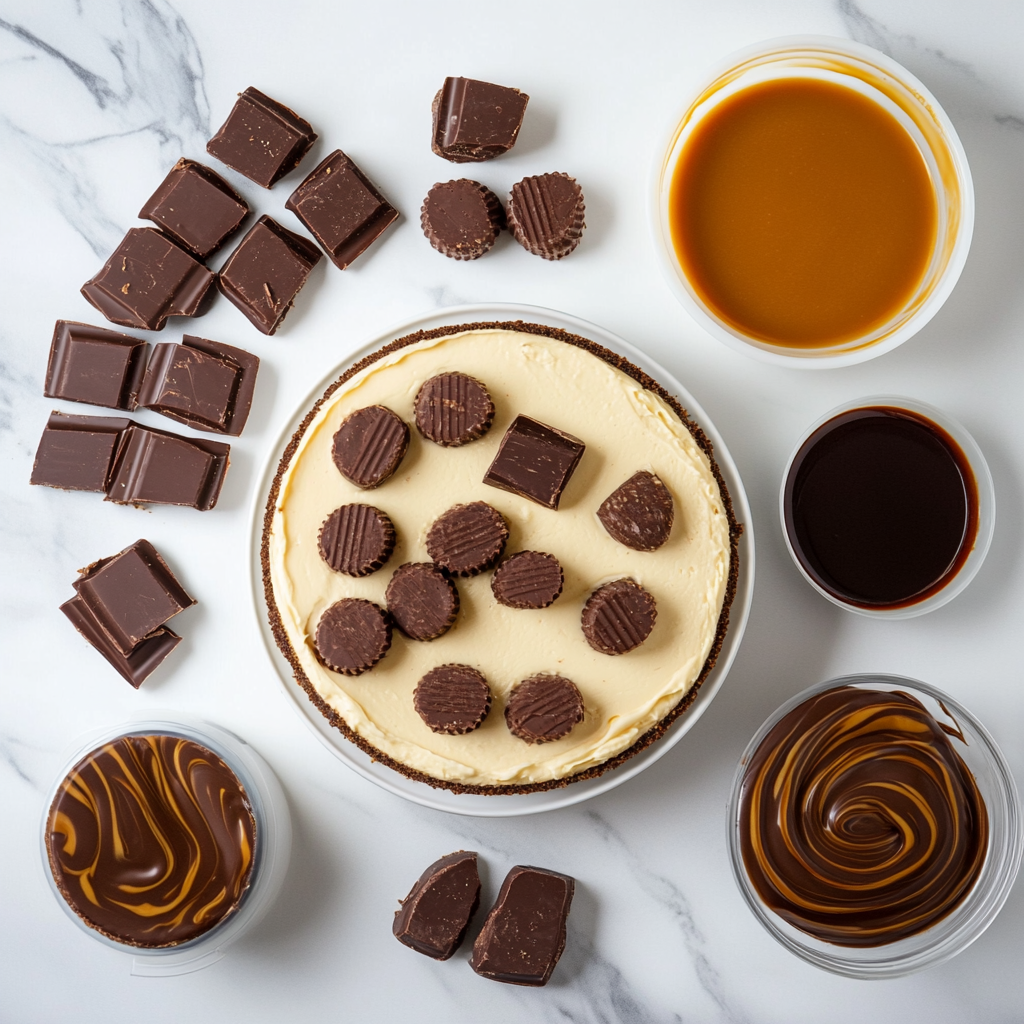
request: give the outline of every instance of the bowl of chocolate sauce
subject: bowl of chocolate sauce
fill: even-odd
[[[844,404],[819,419],[800,439],[784,471],[780,497],[780,517],[788,550],[801,574],[820,594],[839,606],[872,617],[909,618],[935,610],[949,602],[967,586],[979,570],[990,546],[995,522],[995,496],[991,475],[981,450],[965,428],[942,411],[919,401],[897,396],[875,396]]]

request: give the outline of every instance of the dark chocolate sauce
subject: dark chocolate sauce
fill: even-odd
[[[962,568],[975,542],[978,528],[978,496],[974,474],[962,449],[946,431],[926,417],[902,408],[864,407],[839,414],[814,431],[799,450],[789,471],[784,494],[785,529],[801,566],[819,586],[842,601],[863,608],[898,608],[918,603],[944,588]]]

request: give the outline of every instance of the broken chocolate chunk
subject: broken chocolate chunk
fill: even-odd
[[[162,330],[169,315],[196,316],[216,277],[210,270],[161,232],[153,228],[131,228],[98,274],[81,287],[82,295],[110,321],[123,326],[151,330]]]
[[[344,270],[374,242],[398,216],[398,212],[383,196],[349,157],[337,149],[323,160],[295,190],[285,204],[309,230],[338,268]]]
[[[240,435],[250,412],[259,362],[258,357],[234,346],[186,335],[180,344],[167,343],[155,345],[137,403],[197,429],[235,436]]]
[[[561,565],[553,555],[543,552],[526,550],[514,553],[497,568],[491,582],[492,592],[499,603],[516,609],[542,609],[552,604],[562,592],[564,575]]]
[[[460,604],[458,591],[453,581],[431,563],[405,563],[396,570],[387,587],[385,596],[389,612],[400,630],[411,639],[419,641],[430,641],[446,633],[455,622]]]
[[[277,331],[312,270],[321,259],[321,252],[305,238],[285,228],[268,216],[262,216],[239,243],[219,273],[217,280],[219,289],[250,321],[262,333],[272,335]]]
[[[395,914],[392,932],[400,942],[421,953],[438,960],[448,960],[461,944],[471,919],[479,904],[480,884],[476,852],[459,851],[438,859],[424,871]]]
[[[610,655],[617,655],[629,652],[642,644],[651,633],[657,617],[656,602],[652,595],[633,579],[625,578],[604,585],[594,591],[585,604],[582,615],[582,630],[590,646],[595,650]]]
[[[405,454],[409,443],[409,429],[406,423],[391,410],[383,406],[377,405],[359,409],[345,419],[334,436],[332,448],[333,461],[344,477],[360,488],[371,489],[380,485],[394,473]]]
[[[68,415],[53,411],[44,430],[34,460],[30,483],[65,489],[105,492],[109,483],[111,470],[123,433],[132,423],[130,419]]]
[[[55,325],[43,394],[48,397],[131,411],[136,407],[138,390],[145,368],[146,342],[123,334],[81,323],[58,320]]]
[[[565,738],[584,717],[583,696],[572,681],[560,675],[538,674],[524,680],[511,691],[505,710],[506,723],[511,733],[531,745]]]
[[[479,258],[492,248],[498,235],[506,222],[504,210],[497,196],[480,183],[469,179],[459,179],[443,183],[436,183],[428,193],[421,207],[421,227],[431,246],[444,255],[459,260],[471,260]]]
[[[585,206],[581,188],[573,178],[560,171],[537,176],[526,177],[512,187],[507,208],[508,227],[514,238],[528,251],[547,260],[558,260],[565,257],[579,245],[585,226]]]
[[[499,982],[528,986],[542,986],[547,983],[564,949],[566,940],[566,923],[574,893],[574,878],[563,874],[535,867],[518,865],[509,872],[475,942],[470,965],[476,973]]]
[[[552,509],[558,509],[561,496],[585,449],[585,444],[574,436],[525,416],[516,417],[503,438],[498,451],[484,477],[484,483],[520,495]]]
[[[189,438],[132,423],[125,429],[108,486],[106,500],[124,504],[140,504],[149,503],[183,505],[205,511],[215,507],[228,466],[230,447],[222,443],[203,439]]]
[[[510,150],[516,141],[522,122],[529,96],[519,90],[472,79],[447,77],[432,103],[432,149],[434,153],[452,162],[478,162],[490,159]]]
[[[478,501],[454,506],[437,519],[429,529],[426,539],[427,551],[434,563],[453,575],[467,577],[479,574],[495,564],[503,551],[509,535],[508,526],[500,513],[487,503]]]
[[[477,670],[467,665],[447,664],[432,669],[420,679],[414,691],[413,700],[415,709],[426,725],[435,733],[461,735],[471,732],[480,726],[486,717],[491,706],[492,696],[485,677]]]
[[[292,110],[251,87],[241,93],[223,126],[207,144],[207,152],[263,187],[269,188],[299,164],[318,137],[311,125]]]
[[[414,401],[415,422],[422,436],[444,447],[457,447],[482,437],[491,427],[495,412],[495,407],[486,388],[479,380],[461,372],[450,372],[435,376],[426,381],[419,390]]]
[[[355,577],[366,576],[381,568],[390,557],[396,543],[396,533],[390,518],[378,508],[363,504],[349,504],[334,510],[323,523],[318,538],[319,551],[325,562],[335,571]]]
[[[347,598],[334,603],[321,616],[315,632],[314,646],[319,659],[331,670],[346,675],[358,675],[370,669],[381,660],[391,645],[392,627],[388,614],[376,604],[363,599]]]
[[[658,476],[647,471],[639,471],[619,487],[602,503],[596,514],[609,535],[627,547],[641,551],[654,551],[666,542],[671,531],[674,517],[674,506],[672,496]]]
[[[139,213],[139,218],[152,221],[175,241],[199,259],[204,260],[219,248],[240,226],[249,212],[248,204],[226,181],[205,165],[183,157],[178,161]]]

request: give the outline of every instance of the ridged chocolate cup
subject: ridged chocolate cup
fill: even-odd
[[[458,179],[448,182],[435,184],[427,194],[421,208],[421,227],[431,246],[444,255],[457,260],[477,260],[492,248],[499,233],[506,224],[506,215],[500,200],[490,189],[471,179]]]
[[[574,178],[562,172],[553,172],[543,175],[526,177],[512,187],[507,206],[508,227],[514,238],[528,251],[546,260],[559,260],[570,254],[579,244],[585,228],[585,205],[582,190]]]

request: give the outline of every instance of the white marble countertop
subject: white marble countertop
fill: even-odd
[[[276,1021],[335,1020],[661,1022],[1016,1021],[1024,1012],[1024,890],[1019,883],[999,918],[981,939],[945,967],[897,981],[866,983],[836,978],[794,959],[760,928],[735,890],[725,850],[724,805],[738,755],[761,721],[790,695],[823,678],[864,669],[911,675],[950,691],[988,726],[1024,784],[1024,692],[1020,656],[1024,599],[1024,344],[1024,7],[1001,0],[863,0],[564,2],[525,0],[507,7],[449,0],[366,3],[316,0],[0,0],[0,348],[0,448],[3,464],[0,762],[4,838],[0,856],[0,1021]],[[745,482],[757,527],[758,567],[752,614],[739,657],[721,693],[684,741],[639,778],[578,807],[514,820],[456,817],[406,803],[355,775],[318,743],[288,705],[258,637],[247,592],[248,509],[258,470],[279,430],[316,378],[390,323],[437,307],[477,301],[532,302],[603,324],[658,359],[692,391],[725,437]],[[948,304],[922,332],[895,352],[854,368],[808,373],[766,367],[722,347],[687,318],[658,273],[644,211],[650,163],[695,75],[739,46],[795,32],[847,36],[883,49],[918,75],[946,108],[966,147],[977,191],[977,223],[968,265]],[[197,332],[256,351],[263,361],[253,412],[215,512],[156,507],[149,513],[27,484],[35,446],[50,408],[89,412],[41,397],[53,320],[103,321],[79,294],[178,156],[199,157],[240,90],[252,84],[302,112],[322,135],[305,168],[268,193],[230,171],[225,174],[260,210],[292,223],[282,203],[319,156],[341,146],[373,177],[404,217],[344,275],[323,260],[278,335],[262,337],[226,300],[218,299]],[[260,926],[210,969],[170,980],[130,977],[129,960],[73,928],[47,889],[38,853],[42,804],[67,748],[79,734],[154,707],[182,709],[235,729],[267,757],[288,792],[296,829],[291,868],[281,897]],[[977,579],[950,606],[913,621],[882,623],[843,613],[810,590],[788,559],[776,517],[779,474],[800,431],[838,402],[879,392],[904,393],[937,405],[962,421],[984,449],[996,482],[998,513],[994,545]],[[525,174],[565,169],[583,184],[589,227],[578,251],[559,264],[537,261],[504,236],[489,257],[468,265],[440,258],[421,237],[417,210],[430,184],[460,174],[428,148],[429,104],[445,73],[518,85],[532,97],[517,149],[477,171],[500,194]],[[389,934],[395,904],[428,861],[459,847],[477,849],[486,863],[485,899],[513,863],[535,863],[570,872],[580,881],[565,955],[549,987],[537,990],[491,984],[468,970],[466,949],[442,965],[404,949]],[[164,551],[200,603],[177,620],[185,639],[170,661],[136,693],[87,648],[58,611],[78,568],[142,536]],[[177,318],[156,340],[175,340],[193,325]]]

